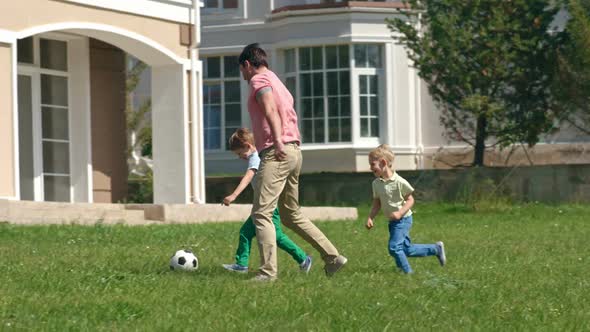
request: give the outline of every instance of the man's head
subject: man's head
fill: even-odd
[[[229,149],[236,154],[239,158],[243,159],[247,159],[249,155],[253,153],[256,150],[254,146],[254,138],[252,133],[246,128],[239,128],[233,133],[229,139]]]
[[[386,172],[386,168],[393,170],[394,155],[393,153],[387,144],[383,144],[369,152],[369,160],[370,168],[376,177],[382,177]]]
[[[260,47],[258,43],[253,43],[245,47],[239,57],[239,62],[240,70],[244,79],[248,81],[254,76],[259,68],[263,67],[268,68],[267,57],[266,52]]]

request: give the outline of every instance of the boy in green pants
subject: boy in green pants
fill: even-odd
[[[241,158],[248,161],[248,167],[244,176],[237,187],[232,194],[224,198],[223,205],[230,205],[254,179],[260,163],[260,159],[254,145],[254,141],[253,136],[249,130],[245,128],[240,128],[229,138],[229,149]],[[252,240],[256,235],[256,228],[250,216],[241,227],[238,245],[235,258],[237,263],[231,264],[223,264],[224,268],[230,271],[242,273],[248,272],[248,265]],[[308,273],[312,264],[312,259],[285,234],[283,233],[281,228],[279,211],[276,207],[273,213],[272,220],[276,230],[276,238],[277,246],[290,254],[299,265],[301,270]]]

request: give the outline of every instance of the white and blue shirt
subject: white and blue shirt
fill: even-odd
[[[248,168],[246,169],[252,169],[258,171],[260,164],[261,160],[257,151],[254,151],[253,153],[248,156]],[[255,174],[251,182],[252,187],[254,188],[255,186],[256,176],[257,172],[255,172]]]

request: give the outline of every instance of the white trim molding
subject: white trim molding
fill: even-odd
[[[19,138],[18,102],[18,68],[17,47],[16,38],[11,44],[12,62],[11,67],[12,73],[12,98],[13,120],[13,157],[14,177],[13,181],[15,197],[18,201],[20,198],[20,171]]]
[[[15,43],[16,39],[16,35],[15,32],[3,29],[0,29],[0,43],[4,43],[11,44]]]

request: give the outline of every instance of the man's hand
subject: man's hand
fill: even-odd
[[[277,141],[274,143],[275,155],[276,160],[280,161],[285,160],[287,155],[286,156],[285,147],[282,141]]]
[[[402,219],[403,216],[401,212],[400,211],[396,211],[394,212],[390,215],[390,219],[393,220],[398,220]]]
[[[374,226],[372,218],[367,218],[366,227],[369,230]]]
[[[232,195],[231,195],[228,196],[223,199],[223,204],[227,206],[229,206],[234,200],[235,202],[236,196]]]

